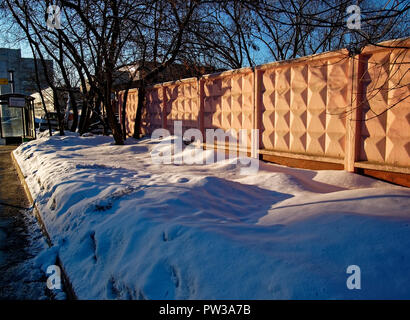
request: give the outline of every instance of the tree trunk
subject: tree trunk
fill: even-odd
[[[59,128],[60,136],[64,136],[65,135],[64,130],[64,120],[61,113],[61,109],[58,97],[58,93],[56,89],[53,88],[53,95],[54,103],[54,107],[57,113],[58,122]]]
[[[142,110],[145,104],[145,84],[142,82],[140,86],[138,88],[138,102],[136,114],[134,130],[133,137],[136,139],[140,139],[141,135]]]
[[[106,112],[109,124],[112,130],[113,135],[115,142],[115,144],[119,145],[123,145],[124,141],[122,132],[121,127],[116,118],[111,97],[112,87],[112,74],[108,72],[106,72],[106,84],[104,97],[105,107]]]
[[[77,128],[78,124],[78,110],[77,103],[75,99],[75,95],[74,92],[69,92],[70,97],[70,101],[73,113],[73,122],[71,126],[70,131],[75,132]]]

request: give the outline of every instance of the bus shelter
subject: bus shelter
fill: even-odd
[[[10,93],[6,94],[0,95],[0,123],[1,139],[5,139],[6,143],[17,142],[22,142],[34,139],[36,138],[34,104],[34,98],[27,95],[15,93]]]

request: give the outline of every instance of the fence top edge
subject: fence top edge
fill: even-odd
[[[361,54],[373,54],[377,52],[383,51],[404,50],[400,47],[406,46],[410,47],[410,37],[405,37],[407,38],[402,38],[398,39],[390,40],[378,43],[375,45],[370,44],[363,48]],[[395,47],[399,47],[400,48],[395,48]]]
[[[161,83],[150,85],[146,87],[146,90],[150,90],[157,89],[163,87],[168,87],[168,86],[184,84],[191,82],[197,82],[197,78],[196,77],[192,77],[190,78],[186,78],[177,80],[169,81]]]
[[[295,58],[294,59],[277,61],[272,62],[255,66],[255,70],[263,70],[274,67],[281,67],[286,65],[290,65],[309,62],[310,61],[318,61],[337,58],[349,56],[349,51],[345,48],[333,51],[329,51],[312,55]],[[390,40],[381,42],[375,45],[369,44],[364,47],[361,54],[368,54],[377,52],[382,51],[393,50],[397,47],[410,45],[410,37],[403,38]]]
[[[209,79],[214,78],[214,79],[223,77],[231,75],[245,73],[249,73],[253,72],[253,68],[249,67],[242,67],[244,68],[234,69],[228,70],[220,72],[210,74],[206,74],[201,77],[200,79]]]
[[[129,95],[135,92],[138,92],[138,88],[134,88],[136,87],[132,88],[129,88],[128,91],[128,95]],[[124,90],[119,90],[115,92],[120,96],[125,94],[126,89],[122,89]]]
[[[192,77],[190,78],[186,78],[177,80],[169,81],[162,83],[162,86],[170,86],[175,85],[184,84],[192,82],[197,82],[197,78],[196,77]]]
[[[338,58],[344,57],[348,57],[348,49],[341,49],[336,51],[329,51],[308,56],[301,57],[287,60],[276,61],[256,66],[255,65],[255,70],[263,70],[274,67],[280,67],[284,66],[304,63],[312,61],[313,62]]]

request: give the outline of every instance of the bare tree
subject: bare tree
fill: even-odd
[[[122,66],[136,63],[135,73],[125,85],[125,89],[135,86],[139,88],[134,137],[139,138],[145,95],[145,85],[155,82],[158,75],[175,62],[192,67],[238,68],[274,60],[284,60],[347,47],[350,53],[346,60],[359,53],[364,46],[392,38],[398,38],[409,35],[409,1],[387,0],[360,0],[355,3],[360,7],[361,29],[349,29],[346,23],[350,13],[346,10],[353,2],[346,0],[202,0],[144,0],[63,0],[56,2],[61,8],[62,16],[61,29],[47,27],[47,9],[52,1],[36,2],[25,0],[6,0],[1,6],[5,8],[26,39],[34,49],[38,61],[42,64],[47,57],[53,59],[57,66],[57,76],[54,83],[49,79],[53,90],[63,87],[70,94],[70,101],[75,103],[74,92],[77,85],[81,87],[82,100],[81,117],[77,120],[77,106],[73,105],[75,122],[70,130],[75,130],[78,124],[80,133],[87,131],[91,123],[97,121],[103,124],[106,133],[108,125],[117,144],[123,144],[125,137],[123,125],[118,122],[112,101],[114,84],[123,76]],[[126,105],[127,93],[122,103]],[[138,81],[133,80],[138,73]]]

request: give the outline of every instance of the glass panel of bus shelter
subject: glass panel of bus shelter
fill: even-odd
[[[1,121],[2,137],[16,137],[23,136],[23,129],[22,112],[22,108],[10,108],[7,106],[2,105],[0,109],[1,111]]]

